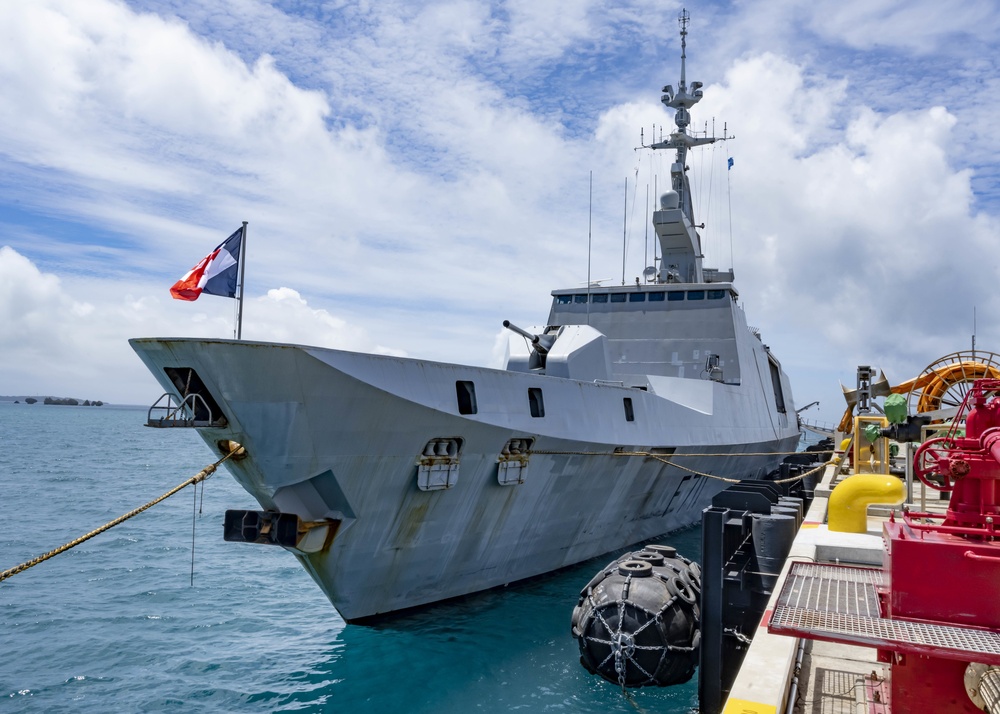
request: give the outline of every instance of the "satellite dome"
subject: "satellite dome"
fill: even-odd
[[[679,194],[675,191],[671,190],[661,194],[660,201],[661,210],[668,210],[677,209],[679,206]]]

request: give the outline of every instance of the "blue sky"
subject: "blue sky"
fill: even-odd
[[[641,132],[673,121],[658,101],[662,85],[678,83],[678,3],[646,0],[560,3],[541,0],[421,2],[331,2],[37,0],[0,4],[0,394],[57,394],[131,403],[150,403],[160,391],[127,345],[128,337],[158,335],[231,336],[233,301],[207,296],[192,304],[170,300],[168,287],[242,222],[250,221],[244,336],[480,364],[495,364],[500,322],[544,323],[551,290],[586,281],[589,174],[593,171],[593,277],[622,279],[622,185],[627,175],[634,192],[625,271],[628,282],[644,268],[645,192],[665,158],[634,151]],[[901,381],[944,354],[969,347],[975,306],[980,348],[1000,350],[996,289],[1000,227],[998,9],[994,1],[772,0],[767,2],[689,3],[688,79],[706,83],[694,124],[725,123],[736,139],[691,156],[708,265],[733,268],[747,315],[790,373],[797,402],[822,401],[814,416],[834,422],[843,408],[837,381],[853,384],[856,364],[873,364]]]

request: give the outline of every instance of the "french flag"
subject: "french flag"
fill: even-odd
[[[240,253],[242,245],[244,228],[241,227],[203,259],[169,289],[173,298],[188,301],[195,301],[202,293],[233,298],[236,297]]]

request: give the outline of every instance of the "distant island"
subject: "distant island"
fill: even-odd
[[[35,404],[41,399],[42,403],[46,405],[85,406],[102,406],[106,403],[100,400],[79,400],[74,398],[64,397],[55,397],[47,396],[42,398],[29,396],[28,397],[0,396],[0,401],[12,401],[19,404],[22,399],[25,404]]]
[[[73,398],[61,398],[45,397],[42,404],[51,405],[84,406],[103,406],[103,402],[99,400],[92,401],[90,400],[85,400],[82,402]]]

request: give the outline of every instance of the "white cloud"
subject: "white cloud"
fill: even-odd
[[[105,311],[96,307],[91,300],[77,299],[67,291],[58,276],[41,272],[32,262],[9,247],[0,248],[0,393],[66,396],[114,401],[129,390],[118,390],[120,378],[130,387],[134,385],[127,375],[130,370],[133,378],[140,373],[134,369],[120,372],[128,345],[107,342],[109,326],[105,319]],[[117,308],[124,314],[131,313],[130,305]]]
[[[975,212],[970,185],[971,171],[955,167],[948,157],[956,118],[940,106],[914,112],[881,113],[863,106],[842,118],[839,99],[847,89],[841,81],[814,74],[807,78],[799,67],[785,60],[764,56],[738,62],[727,77],[727,87],[711,89],[719,110],[739,117],[730,124],[738,138],[732,148],[737,162],[733,172],[737,278],[753,323],[764,325],[764,335],[791,370],[839,374],[845,383],[853,382],[853,367],[862,362],[883,366],[898,382],[915,375],[937,356],[968,347],[973,304],[991,313],[998,307],[991,285],[995,280],[996,260],[981,261],[1000,230],[997,218]],[[834,385],[820,385],[814,379],[798,383],[799,401],[810,401],[822,392],[832,408],[842,409]],[[756,92],[760,86],[793,87],[796,92]],[[994,325],[985,329],[994,342],[1000,336]]]
[[[387,350],[452,361],[488,363],[500,320],[529,324],[545,319],[549,289],[583,283],[587,268],[589,172],[594,173],[593,277],[621,279],[621,180],[627,175],[638,200],[630,215],[627,281],[643,269],[643,194],[655,168],[665,177],[671,158],[632,152],[642,129],[670,123],[656,90],[677,80],[676,3],[448,2],[344,4],[300,12],[253,0],[231,0],[213,7],[176,0],[0,3],[0,23],[10,40],[0,45],[0,204],[16,216],[2,224],[8,267],[20,258],[21,294],[4,292],[0,312],[14,316],[5,334],[22,331],[21,354],[75,355],[75,368],[100,377],[136,361],[122,341],[137,334],[231,335],[232,317],[226,304],[171,305],[164,288],[244,220],[250,220],[246,336]],[[790,370],[801,402],[836,386],[832,373],[850,383],[857,362],[890,363],[902,379],[963,339],[972,303],[988,315],[996,266],[989,258],[998,231],[995,210],[972,188],[995,184],[994,137],[969,127],[996,114],[989,46],[996,22],[978,1],[941,16],[930,3],[806,3],[790,0],[769,7],[706,5],[692,17],[687,76],[708,82],[695,122],[726,121],[737,141],[692,154],[691,165],[710,264],[729,267],[729,219],[723,184],[731,182],[736,279],[751,318]],[[55,333],[42,335],[23,310],[25,295]],[[723,170],[727,153],[737,161],[732,172]]]
[[[295,289],[283,287],[267,291],[266,295],[256,298],[244,311],[253,311],[253,320],[249,321],[243,335],[244,339],[310,345],[406,357],[405,351],[374,344],[367,331],[359,327],[350,325],[343,319],[335,316],[324,309],[311,308]]]
[[[151,402],[159,393],[157,385],[128,345],[128,338],[152,335],[230,338],[234,329],[233,301],[204,297],[196,303],[171,301],[164,289],[161,298],[118,291],[124,289],[143,289],[137,285],[110,288],[99,281],[75,279],[65,282],[55,275],[40,271],[30,260],[6,245],[0,248],[0,394],[33,394],[97,399],[117,403]],[[295,289],[279,288],[246,302],[244,337],[250,339],[302,343],[359,351],[405,356],[404,352],[379,345],[363,327],[353,326],[325,310],[311,308]]]
[[[123,262],[157,269],[189,263],[215,236],[241,217],[250,220],[254,277],[274,286],[299,273],[302,257],[329,265],[330,274],[305,276],[309,288],[363,294],[392,268],[400,280],[412,274],[438,274],[434,282],[415,281],[409,289],[425,301],[439,294],[440,284],[470,295],[478,282],[515,269],[522,248],[511,238],[533,229],[549,233],[553,252],[565,241],[566,231],[547,216],[551,194],[573,153],[559,138],[558,127],[545,126],[484,82],[462,73],[451,60],[455,47],[444,27],[435,29],[442,42],[387,21],[378,30],[395,51],[351,56],[373,64],[358,68],[385,92],[380,97],[401,114],[383,127],[327,126],[332,109],[323,94],[296,88],[266,54],[249,66],[228,49],[193,35],[185,25],[110,3],[97,3],[101,13],[75,3],[53,1],[12,9],[3,20],[26,29],[21,47],[13,47],[0,61],[0,77],[20,77],[0,105],[28,107],[28,111],[8,112],[0,146],[21,173],[44,167],[51,172],[39,191],[13,185],[23,202],[99,222],[113,230],[142,237],[116,256]],[[392,146],[396,126],[416,130],[435,155],[428,177],[411,169],[406,141]],[[475,12],[457,25],[478,28]],[[493,270],[471,273],[466,268],[477,262]],[[36,71],[43,47],[49,62]]]
[[[936,49],[950,37],[966,33],[988,40],[994,39],[998,24],[996,4],[988,0],[966,0],[961,3],[944,3],[933,0],[826,0],[810,3],[810,28],[822,37],[836,39],[854,47],[865,49],[890,46],[925,52]]]
[[[969,347],[973,305],[979,306],[979,348],[1000,343],[1000,328],[982,317],[1000,307],[992,289],[999,260],[990,258],[1000,230],[1000,220],[976,206],[971,186],[972,171],[954,163],[955,116],[942,106],[891,112],[852,102],[851,85],[843,78],[809,70],[785,57],[763,52],[734,62],[723,83],[706,86],[704,100],[695,109],[693,126],[701,127],[708,117],[725,118],[736,140],[693,151],[689,157],[698,220],[708,224],[702,233],[707,265],[729,267],[729,208],[722,183],[732,185],[733,257],[738,285],[750,324],[758,326],[789,372],[800,404],[820,398],[823,417],[836,422],[844,405],[836,379],[852,385],[856,364],[882,366],[897,382],[914,376],[938,356]],[[613,154],[640,127],[662,120],[662,109],[649,99],[613,106],[601,115],[595,137],[610,165]],[[629,276],[639,273],[641,252],[631,248]],[[642,159],[668,165],[673,156]],[[734,157],[733,171],[726,171],[726,155]],[[619,159],[619,172],[629,173],[629,166]],[[639,170],[640,190],[645,179],[645,168]],[[715,181],[715,195],[706,187]]]

